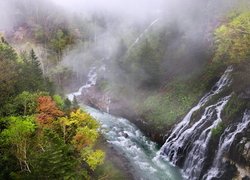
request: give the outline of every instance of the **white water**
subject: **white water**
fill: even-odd
[[[194,112],[200,109],[215,95],[221,92],[231,82],[230,75],[233,69],[231,66],[224,73],[220,79],[215,85],[199,102],[195,107],[193,107],[180,123],[175,127],[163,146],[159,152],[157,148],[156,144],[152,142],[143,135],[138,128],[127,120],[122,118],[118,118],[90,107],[84,106],[87,112],[89,113],[99,121],[101,125],[101,131],[108,142],[118,151],[120,155],[126,157],[131,167],[135,179],[148,180],[176,180],[183,179],[178,169],[171,165],[168,160],[171,160],[172,164],[176,164],[179,158],[180,151],[179,150],[184,148],[189,140],[193,143],[185,161],[183,172],[186,179],[198,179],[200,175],[203,164],[206,157],[206,152],[207,146],[211,137],[211,130],[216,127],[221,120],[221,112],[231,96],[220,99],[217,103],[206,108],[203,115],[193,126],[189,127],[190,125],[191,118]],[[67,95],[71,101],[76,96],[80,96],[85,90],[95,85],[97,78],[97,72],[95,67],[92,67],[88,75],[88,81],[76,92]],[[160,20],[156,19],[139,35],[129,49],[129,50],[134,47],[153,25]],[[198,130],[203,128],[203,132],[199,132],[196,136]],[[109,105],[105,111],[109,112]],[[110,104],[110,100],[108,97],[108,104]],[[191,139],[195,139],[194,143]]]
[[[142,37],[143,39],[143,37],[148,31],[151,27],[159,21],[159,18],[156,19],[142,32],[136,39],[128,49],[129,50],[133,48],[140,40]]]
[[[187,156],[184,163],[183,170],[186,177],[188,179],[190,178],[194,180],[199,179],[202,168],[203,168],[204,162],[207,156],[207,150],[208,144],[211,138],[212,134],[211,130],[217,127],[220,122],[222,122],[221,115],[221,113],[224,107],[227,103],[231,96],[226,96],[226,97],[219,100],[219,102],[214,105],[207,107],[202,117],[196,124],[197,124],[201,125],[195,128],[202,129],[204,128],[200,127],[203,126],[209,126],[203,130],[196,141],[192,144],[192,147]]]
[[[81,86],[77,92],[74,92],[67,95],[68,99],[71,101],[73,101],[74,97],[80,96],[84,90],[85,90],[95,85],[96,85],[97,77],[97,72],[96,67],[92,67],[89,72],[88,75],[88,80],[85,85]]]
[[[222,172],[220,168],[222,166],[223,162],[223,157],[229,150],[231,146],[235,139],[236,135],[244,131],[249,126],[250,122],[250,111],[248,110],[249,111],[246,110],[244,114],[241,122],[236,125],[238,126],[231,126],[227,128],[226,129],[221,137],[215,159],[214,159],[212,167],[208,172],[206,175],[204,175],[203,179],[210,180],[214,178],[214,177],[219,178],[221,177],[221,174]]]
[[[178,168],[174,167],[170,163],[163,161],[159,159],[154,159],[158,151],[157,145],[144,136],[140,130],[134,125],[127,120],[122,118],[118,118],[90,107],[82,105],[82,107],[95,118],[100,122],[101,126],[101,131],[104,136],[109,143],[118,151],[120,155],[125,157],[128,161],[131,167],[133,175],[135,179],[146,180],[181,180],[182,178],[181,174]],[[87,89],[95,85],[97,78],[97,72],[96,68],[92,68],[88,75],[88,79],[87,83],[83,86],[76,92],[67,95],[70,100],[73,100],[74,96],[79,96]],[[107,97],[108,104],[112,102],[109,97]],[[107,112],[109,112],[109,106],[107,106]]]
[[[158,150],[155,143],[146,138],[138,128],[127,120],[123,118],[118,118],[111,115],[92,108],[85,106],[85,110],[89,113],[100,122],[101,126],[101,131],[104,136],[109,143],[123,156],[128,160],[135,177],[135,179],[148,180],[181,180],[182,178],[180,173],[178,169],[174,167],[169,163],[158,160],[153,160]]]
[[[212,105],[211,107],[207,107],[201,119],[197,122],[190,128],[189,127],[189,123],[190,125],[191,118],[194,112],[200,109],[215,95],[219,93],[223,90],[223,88],[229,85],[231,81],[230,76],[230,74],[234,68],[231,67],[227,68],[227,69],[219,80],[210,91],[206,95],[202,97],[198,104],[191,109],[179,124],[177,124],[170,135],[167,139],[165,143],[162,147],[158,155],[169,160],[174,164],[176,164],[181,157],[181,152],[179,152],[185,148],[187,141],[190,141],[191,136],[193,136],[197,130],[203,126],[204,121],[207,117],[206,114],[217,105]]]

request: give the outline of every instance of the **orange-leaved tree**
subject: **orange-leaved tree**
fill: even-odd
[[[51,126],[52,122],[59,117],[62,117],[64,114],[57,106],[55,101],[49,96],[42,96],[38,98],[38,102],[37,113],[38,111],[37,119],[38,123],[43,126]]]

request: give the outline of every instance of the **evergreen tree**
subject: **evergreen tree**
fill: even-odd
[[[77,100],[75,96],[74,96],[72,104],[72,109],[78,109],[79,107],[78,101]]]
[[[17,81],[17,74],[18,70],[17,55],[14,49],[5,42],[6,41],[2,39],[0,43],[0,106],[4,106],[3,105],[15,92],[15,88]]]
[[[42,91],[46,91],[47,90],[50,83],[49,83],[48,79],[44,78],[43,75],[42,71],[40,67],[40,63],[33,49],[32,49],[28,55],[26,52],[23,52],[22,55],[23,62],[20,66],[21,70],[19,77],[19,83],[18,87],[20,92],[25,91],[29,91],[34,92],[38,90]]]
[[[64,100],[64,104],[63,109],[67,114],[70,112],[72,104],[70,100],[67,98]]]

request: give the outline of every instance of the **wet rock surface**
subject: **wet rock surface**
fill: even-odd
[[[156,142],[161,145],[165,142],[164,138],[166,134],[170,129],[170,127],[166,127],[161,131],[159,131],[149,124],[144,121],[143,117],[138,115],[133,108],[130,107],[130,106],[125,100],[112,98],[107,94],[100,92],[97,88],[93,87],[89,88],[89,89],[84,91],[81,96],[77,97],[79,102],[84,102],[85,104],[105,112],[107,112],[115,116],[122,117],[127,119],[133,123],[148,137],[153,141]]]

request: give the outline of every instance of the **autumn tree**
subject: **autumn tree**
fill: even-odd
[[[98,150],[94,150],[93,147],[95,144],[99,136],[98,127],[99,129],[99,124],[88,114],[79,109],[75,112],[71,112],[70,117],[63,117],[59,119],[60,124],[62,128],[64,142],[72,144],[75,149],[80,155],[82,162],[86,163],[90,169],[94,170],[97,166],[103,163],[104,159],[104,154],[102,151]]]
[[[37,114],[38,112],[37,119],[40,125],[45,126],[51,126],[53,121],[54,120],[59,117],[63,116],[65,114],[56,106],[56,102],[49,96],[43,96],[39,97],[37,101],[38,101]]]
[[[19,94],[11,101],[7,104],[7,107],[9,107],[12,109],[6,112],[12,112],[8,115],[17,115],[26,116],[33,115],[37,112],[36,111],[38,105],[37,98],[41,96],[45,96],[49,94],[46,92],[38,92],[32,93],[34,92],[23,91],[23,92]],[[11,104],[12,104],[12,106],[8,105]]]

